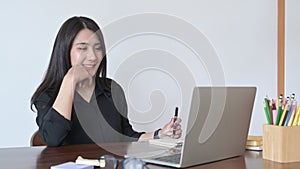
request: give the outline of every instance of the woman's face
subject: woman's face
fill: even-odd
[[[100,64],[103,58],[102,51],[102,47],[100,42],[96,34],[92,31],[88,29],[83,29],[78,33],[73,42],[70,54],[70,57],[72,66],[77,65],[81,65],[93,76],[95,75]]]

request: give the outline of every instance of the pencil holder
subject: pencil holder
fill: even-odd
[[[263,128],[263,159],[265,159],[274,161],[282,163],[295,162],[299,162],[300,160],[300,126],[284,126],[268,125],[264,125]]]

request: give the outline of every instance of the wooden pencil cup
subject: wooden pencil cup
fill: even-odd
[[[268,125],[264,125],[263,128],[263,159],[265,159],[282,163],[295,162],[299,162],[300,160],[300,126],[284,126]]]

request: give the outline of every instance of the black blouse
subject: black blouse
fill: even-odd
[[[124,93],[120,85],[109,79],[107,79],[109,88],[104,85],[103,79],[97,77],[95,90],[90,102],[87,102],[75,91],[72,111],[71,120],[65,118],[49,105],[50,97],[50,93],[44,92],[34,103],[38,114],[36,120],[39,127],[39,132],[44,141],[50,146],[56,146],[74,144],[99,143],[108,142],[136,141],[145,132],[138,132],[134,131],[127,117],[127,105]]]

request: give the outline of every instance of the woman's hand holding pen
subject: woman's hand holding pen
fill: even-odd
[[[165,125],[162,129],[163,130],[160,130],[158,134],[160,138],[173,138],[177,139],[180,138],[182,133],[181,124],[180,124],[182,120],[180,119],[182,118],[172,118],[170,122]]]

